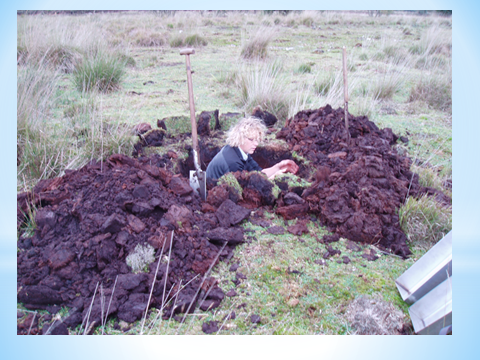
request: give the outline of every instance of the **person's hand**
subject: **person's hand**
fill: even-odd
[[[287,172],[293,173],[294,174],[298,171],[299,167],[298,166],[294,161],[290,160],[286,159],[288,160],[283,160],[267,170],[268,171],[273,171],[269,177],[271,179],[272,179],[277,175]]]
[[[296,174],[299,168],[297,164],[292,160],[286,159],[288,160],[282,160],[282,161],[278,163],[279,167],[279,173],[283,173],[288,172],[295,174]]]

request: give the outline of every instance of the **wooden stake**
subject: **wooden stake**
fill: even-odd
[[[347,136],[347,144],[350,145],[350,135],[349,131],[348,112],[348,91],[347,70],[347,66],[346,49],[344,45],[343,47],[343,68],[344,90],[344,111],[345,125]]]

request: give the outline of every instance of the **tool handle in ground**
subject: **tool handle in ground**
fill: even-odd
[[[197,131],[197,127],[195,115],[195,111],[193,91],[193,85],[191,68],[190,61],[190,54],[195,54],[195,50],[192,48],[187,48],[180,51],[180,55],[186,55],[187,84],[188,85],[189,99],[190,113],[192,132],[192,142],[194,162],[195,169],[198,171],[200,170],[200,159],[198,141]]]
[[[343,67],[344,89],[344,111],[346,134],[347,138],[347,142],[349,145],[350,141],[349,125],[348,118],[348,91],[347,70],[347,62],[346,49],[344,45],[343,50]]]

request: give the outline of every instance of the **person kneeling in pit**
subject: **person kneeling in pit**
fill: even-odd
[[[298,166],[293,160],[283,160],[269,168],[262,169],[255,160],[251,156],[255,151],[259,143],[264,139],[267,129],[262,120],[254,117],[248,117],[241,120],[228,131],[226,140],[227,144],[215,156],[209,164],[206,171],[206,177],[212,179],[217,179],[229,172],[233,172],[245,170],[248,171],[260,171],[266,174],[269,179],[273,179],[276,175],[288,172],[295,174],[298,170]]]

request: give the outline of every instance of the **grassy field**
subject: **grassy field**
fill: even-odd
[[[342,48],[346,48],[348,60],[349,112],[355,116],[366,115],[381,128],[390,127],[397,135],[409,137],[409,144],[397,144],[397,150],[409,154],[423,185],[434,187],[451,196],[452,162],[452,19],[435,13],[421,15],[414,13],[388,12],[371,16],[365,12],[295,11],[287,12],[227,12],[213,11],[133,12],[18,15],[17,60],[17,192],[29,189],[41,179],[62,175],[66,169],[77,169],[92,159],[104,159],[114,153],[131,154],[136,139],[132,131],[133,126],[144,122],[156,127],[157,120],[166,118],[168,131],[174,134],[190,131],[185,58],[178,53],[182,47],[195,47],[195,54],[191,56],[196,112],[211,111],[249,113],[257,104],[279,118],[278,127],[300,110],[330,105],[336,107],[343,106]],[[407,307],[398,294],[394,281],[451,228],[451,210],[426,199],[409,199],[399,212],[414,256],[407,260],[384,254],[368,245],[358,251],[348,250],[346,239],[332,245],[343,253],[324,264],[321,260],[326,247],[317,241],[326,231],[311,222],[309,235],[270,235],[262,228],[249,223],[243,226],[254,230],[251,242],[240,246],[232,260],[247,278],[236,290],[239,296],[225,299],[216,311],[189,315],[186,322],[160,321],[155,310],[149,315],[145,332],[157,334],[198,334],[204,321],[216,320],[222,325],[219,334],[350,334],[359,332],[351,317],[355,300],[363,296],[376,300],[377,308],[391,306],[399,311],[398,323],[411,327]],[[220,264],[213,274],[226,292],[233,287],[230,264]],[[359,255],[372,250],[381,257],[370,263]],[[113,329],[114,318],[107,323],[107,333],[124,333]],[[140,334],[141,324],[129,328],[128,333]],[[352,260],[349,264],[338,263],[345,254]],[[260,315],[260,323],[251,323],[250,315]],[[236,319],[223,321],[231,311],[235,311]],[[284,222],[271,214],[271,221],[280,225]]]

